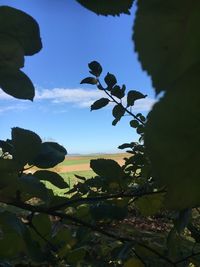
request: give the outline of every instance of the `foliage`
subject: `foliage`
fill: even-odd
[[[79,182],[70,187],[60,175],[48,169],[63,161],[67,152],[65,148],[54,142],[42,142],[41,138],[34,132],[17,127],[12,128],[11,138],[0,142],[1,151],[0,164],[0,266],[111,266],[115,267],[144,266],[200,266],[199,225],[199,209],[192,209],[199,206],[199,152],[199,93],[198,89],[199,83],[199,2],[180,1],[140,0],[134,26],[134,41],[142,66],[151,76],[156,93],[165,90],[165,94],[146,118],[140,113],[133,114],[135,102],[146,97],[141,92],[134,90],[127,90],[125,85],[119,86],[115,74],[107,73],[104,79],[104,86],[101,79],[103,68],[96,60],[88,64],[92,76],[83,79],[81,83],[92,84],[105,93],[105,97],[94,102],[90,110],[100,109],[111,103],[113,119],[112,125],[116,125],[126,114],[130,116],[130,125],[140,135],[139,142],[124,143],[118,148],[126,149],[130,156],[126,158],[123,166],[110,159],[93,159],[90,165],[95,174],[87,179],[79,175],[76,176]],[[24,55],[32,55],[42,48],[37,22],[27,14],[14,8],[1,6],[0,11],[0,41],[0,86],[7,93],[17,98],[33,100],[34,88],[29,78],[20,70],[24,63]],[[147,232],[132,226],[131,230],[120,228],[132,211],[148,216],[162,216],[169,221],[167,231],[159,235],[155,231]],[[80,1],[80,3],[98,14],[113,15],[128,13],[133,1],[120,1],[116,4],[111,1],[99,1],[94,5],[93,1]],[[65,191],[62,195],[57,195],[45,186],[46,181]],[[33,167],[40,168],[32,173],[28,170]]]

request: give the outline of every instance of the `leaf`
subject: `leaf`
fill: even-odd
[[[141,99],[145,98],[146,96],[139,92],[134,90],[132,90],[128,92],[127,99],[127,107],[132,106],[133,106],[135,101]]]
[[[131,120],[130,122],[130,126],[134,128],[137,128],[139,126],[139,122],[136,120]]]
[[[10,68],[9,67],[18,69],[24,67],[24,52],[23,48],[18,41],[9,36],[8,36],[5,34],[0,34],[0,67],[2,68],[6,67]]]
[[[0,9],[0,32],[7,35],[15,40],[19,41],[18,42],[23,48],[25,55],[32,55],[40,51],[42,47],[42,45],[40,35],[39,27],[37,23],[31,16],[20,10],[7,6],[1,6]]]
[[[73,250],[68,253],[67,254],[67,259],[69,263],[74,264],[83,260],[85,256],[87,251],[86,250],[84,247],[82,248],[77,248]]]
[[[0,215],[1,234],[0,245],[0,258],[3,259],[13,258],[13,256],[17,257],[19,254],[24,252],[25,248],[24,239],[23,241],[23,236],[25,229],[25,228],[21,221],[13,213],[7,212],[2,212]]]
[[[69,188],[69,185],[64,181],[63,177],[56,173],[51,171],[45,170],[40,170],[38,171],[37,171],[33,174],[35,178],[36,177],[40,180],[48,181],[52,183],[53,185],[57,186],[57,187],[62,189]]]
[[[124,264],[123,267],[144,267],[144,265],[139,259],[133,258],[128,259]]]
[[[16,98],[20,99],[24,99],[33,100],[35,94],[35,90],[33,85],[30,79],[21,71],[14,68],[1,68],[0,71],[0,88],[6,93]]]
[[[79,83],[82,84],[90,84],[94,85],[97,84],[97,80],[93,77],[88,77],[84,79]]]
[[[116,85],[111,89],[111,94],[116,97],[120,99],[122,99],[124,97],[125,93],[125,88],[122,88],[121,90],[120,86]]]
[[[199,153],[200,141],[199,137],[200,129],[199,120],[200,122],[199,101],[200,97],[198,77],[199,77],[200,65],[197,69],[195,68],[178,83],[173,90],[166,92],[165,96],[161,98],[159,102],[155,104],[151,112],[149,113],[147,123],[145,127],[145,144],[152,166],[157,184],[162,187],[165,186],[167,190],[165,205],[167,208],[180,210],[194,207],[200,205],[200,197],[199,192],[200,182]],[[188,195],[188,187],[190,192]]]
[[[45,201],[48,201],[50,194],[52,195],[52,191],[47,189],[43,183],[39,181],[38,180],[38,179],[31,174],[26,174],[28,175],[24,175],[19,179],[16,190],[20,191],[20,196],[22,201],[26,201],[34,197],[37,197]]]
[[[200,33],[199,29],[200,21],[200,2],[198,1],[191,2],[188,9],[188,0],[178,1],[171,0],[163,2],[162,0],[142,0],[138,2],[138,9],[134,26],[134,32],[133,37],[136,51],[138,52],[140,61],[144,70],[146,70],[152,79],[156,92],[171,90],[171,86],[182,77],[184,77],[191,67],[197,64],[200,60]]]
[[[165,195],[164,193],[157,193],[159,194],[155,194],[143,196],[136,200],[135,203],[136,206],[142,214],[142,215],[147,216],[151,216],[160,211],[161,207],[163,206],[163,202]]]
[[[102,108],[106,106],[111,101],[107,98],[102,98],[94,102],[91,106],[91,112],[93,110],[97,110]]]
[[[104,80],[108,87],[112,88],[117,82],[116,77],[112,74],[111,74],[108,72],[104,79]]]
[[[90,206],[90,212],[92,217],[96,220],[110,219],[113,220],[120,220],[124,219],[127,215],[127,206],[125,207],[119,207],[111,203],[97,203],[99,204],[94,204]]]
[[[88,9],[98,14],[99,15],[111,15],[115,16],[116,15],[120,15],[121,13],[130,14],[129,8],[130,9],[133,3],[133,0],[118,0],[117,2],[114,0],[108,0],[110,1],[102,0],[96,0],[95,2],[92,0],[77,0],[79,3]]]
[[[132,148],[133,147],[132,143],[125,143],[119,146],[117,147],[120,149]]]
[[[99,77],[102,72],[102,67],[97,61],[93,61],[88,64],[88,65],[90,69],[90,73],[96,76],[97,77]]]
[[[109,159],[96,159],[90,161],[90,166],[94,172],[100,176],[101,176],[105,177],[109,179],[116,180],[122,178],[124,175],[124,173],[121,167],[116,161]]]
[[[33,161],[39,152],[41,148],[41,142],[42,142],[39,136],[35,133],[31,131],[17,127],[13,127],[11,135],[12,135],[13,153],[13,158],[18,162],[24,166],[26,164]]]
[[[32,223],[33,225],[37,230],[40,234],[48,240],[51,236],[52,229],[51,226],[51,222],[49,216],[50,215],[42,214],[36,214],[33,216]],[[33,239],[38,241],[42,244],[44,243],[44,239],[43,241],[40,236],[39,236],[34,232],[32,232],[32,237]]]
[[[45,142],[41,144],[41,149],[38,155],[34,160],[35,161],[30,162],[31,165],[34,165],[39,168],[52,168],[64,160],[67,153],[66,149],[62,146],[54,142]]]
[[[113,122],[115,121],[116,123],[120,121],[121,117],[125,114],[125,110],[123,106],[120,104],[118,104],[113,108],[112,113],[115,118],[115,120]],[[113,125],[115,125],[114,123]]]

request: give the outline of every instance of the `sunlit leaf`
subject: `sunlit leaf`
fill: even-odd
[[[200,61],[200,33],[199,29],[200,21],[200,2],[198,1],[191,2],[188,9],[188,0],[180,0],[176,1],[172,0],[167,1],[157,0],[140,0],[138,3],[138,9],[134,26],[134,34],[133,36],[136,50],[139,54],[139,59],[143,67],[151,77],[153,82],[153,85],[157,93],[163,90],[171,90],[171,86],[182,77],[186,74],[189,69]]]

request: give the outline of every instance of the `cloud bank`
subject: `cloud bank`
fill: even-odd
[[[79,108],[89,108],[93,102],[102,97],[106,97],[104,93],[99,90],[77,88],[73,89],[69,88],[55,88],[51,89],[36,89],[36,94],[34,99],[35,103],[39,103],[43,101],[51,103],[58,104],[56,105],[67,103],[65,104],[70,104],[74,107]],[[148,112],[156,101],[157,100],[147,97],[136,102],[134,106],[133,111],[140,112]],[[0,108],[0,114],[5,110],[5,111],[17,109],[22,109],[19,102],[15,105],[12,104],[18,100],[11,97],[0,90],[0,100],[9,101],[12,105]],[[25,104],[28,107],[30,104],[26,101],[22,101],[23,109],[25,109]]]

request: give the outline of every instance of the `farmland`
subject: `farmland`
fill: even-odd
[[[121,165],[124,163],[124,158],[129,156],[128,155],[127,153],[118,153],[114,154],[98,154],[90,155],[66,156],[65,160],[54,168],[52,170],[60,174],[69,185],[71,188],[78,180],[75,176],[75,174],[86,177],[87,178],[91,177],[96,174],[94,174],[90,167],[90,160],[95,159],[101,158],[108,159],[112,159],[116,161]],[[46,186],[52,189],[58,194],[62,194],[62,193],[67,190],[61,190],[57,188],[56,188],[49,183],[46,183]]]

